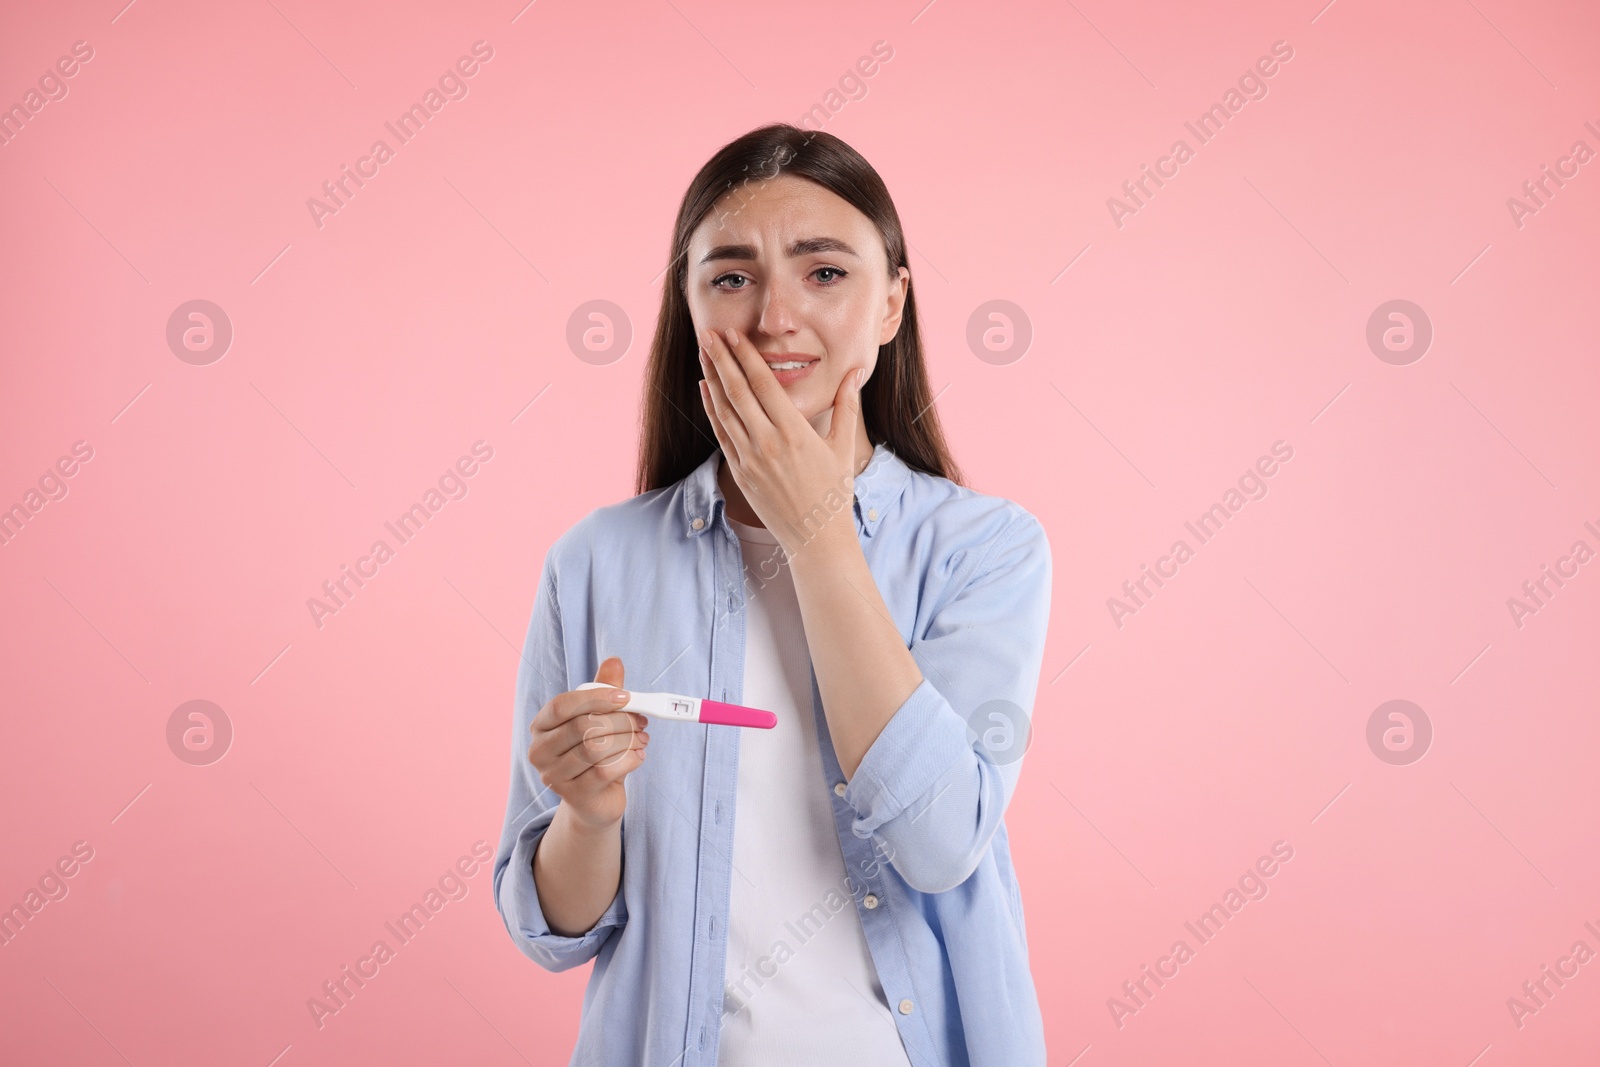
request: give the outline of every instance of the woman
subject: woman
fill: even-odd
[[[1016,784],[1041,666],[1050,599],[1051,557],[1043,526],[1021,506],[965,488],[947,452],[929,391],[901,223],[880,177],[860,155],[833,135],[772,124],[727,144],[697,174],[680,206],[648,376],[637,496],[593,511],[559,538],[546,555],[517,684],[510,795],[494,873],[497,906],[518,948],[553,973],[594,960],[571,1064],[692,1067],[723,1065],[1044,1065],[1043,1034],[1003,815]],[[656,720],[614,709],[612,688],[575,689],[591,679],[622,689],[625,671],[641,690],[677,692],[774,711],[775,730]]]

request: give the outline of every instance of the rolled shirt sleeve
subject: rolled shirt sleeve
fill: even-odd
[[[527,634],[517,677],[509,794],[504,825],[494,866],[494,894],[497,909],[519,950],[549,971],[560,972],[580,965],[595,957],[608,937],[627,922],[627,911],[621,884],[613,901],[591,929],[578,936],[562,936],[551,932],[540,905],[532,871],[533,857],[560,804],[560,797],[542,783],[527,757],[532,719],[552,697],[569,689],[554,566],[559,540],[544,560],[536,603]]]
[[[1015,790],[1028,737],[1043,657],[1051,598],[1051,553],[1044,527],[1022,508],[954,597],[939,609],[909,649],[925,676],[871,744],[843,795],[854,813],[853,834],[880,842],[893,867],[912,888],[925,893],[944,892],[961,884],[977,869]]]
[[[553,804],[528,823],[517,838],[504,871],[497,870],[497,904],[509,930],[521,951],[549,971],[559,972],[581,965],[596,956],[611,933],[626,924],[627,912],[621,884],[609,907],[589,930],[578,936],[562,936],[551,932],[540,906],[532,873],[532,860],[538,843],[555,815]]]

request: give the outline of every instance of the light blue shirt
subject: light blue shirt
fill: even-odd
[[[1041,522],[1020,506],[911,468],[881,442],[856,483],[851,512],[866,560],[893,621],[924,677],[884,727],[847,783],[834,750],[813,671],[812,701],[827,791],[856,913],[905,1049],[914,1067],[1045,1067],[1042,1017],[1029,967],[1023,910],[1003,817],[1018,780],[1043,657],[1051,595],[1051,551]],[[622,657],[628,690],[669,691],[739,704],[743,688],[746,583],[772,577],[748,574],[716,477],[720,451],[679,482],[591,512],[555,541],[545,558],[516,685],[508,807],[494,868],[495,902],[518,949],[553,973],[593,961],[570,1067],[715,1067],[723,1008],[740,728],[651,719],[648,758],[626,778],[622,877],[617,895],[590,931],[569,938],[549,931],[532,878],[533,852],[561,802],[527,760],[531,720],[549,699],[593,678],[605,657]],[[816,521],[841,521],[848,496],[836,492],[813,513]]]

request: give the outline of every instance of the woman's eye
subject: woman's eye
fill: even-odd
[[[722,283],[737,281],[741,283],[749,282],[748,278],[743,275],[734,273],[727,273],[714,278],[710,283],[712,287],[726,291],[737,291],[750,286],[745,284],[733,285],[726,285]],[[828,274],[834,277],[820,281],[824,287],[830,287],[837,284],[838,280],[848,276],[848,272],[829,266],[818,268],[811,273],[813,277],[823,274]]]

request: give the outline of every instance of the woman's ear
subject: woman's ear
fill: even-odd
[[[879,344],[888,344],[897,334],[903,316],[904,306],[909,292],[910,274],[908,267],[898,267],[896,278],[891,282]]]

